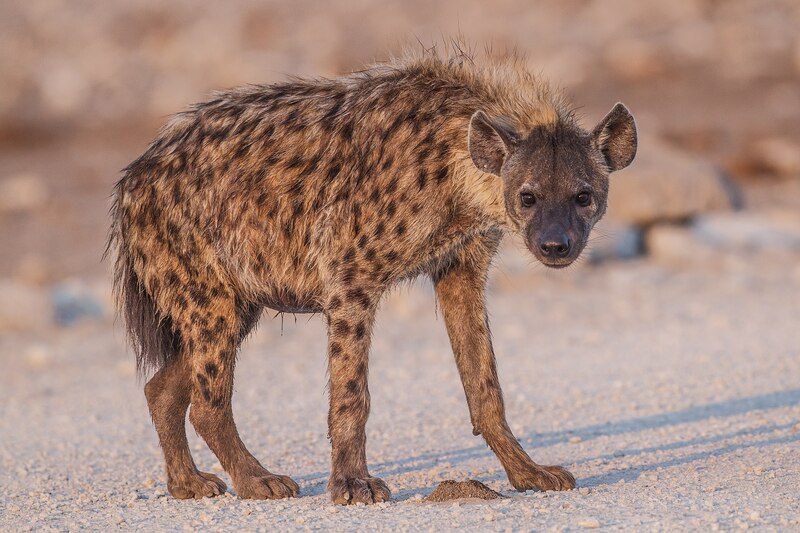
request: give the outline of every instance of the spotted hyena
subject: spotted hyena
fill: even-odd
[[[302,80],[228,90],[173,117],[142,156],[129,165],[115,188],[110,246],[116,257],[114,282],[141,373],[154,372],[144,391],[165,458],[168,489],[175,498],[214,496],[227,490],[220,478],[198,470],[188,448],[184,421],[190,404],[189,419],[231,477],[235,491],[241,498],[280,498],[298,495],[298,485],[288,477],[270,472],[249,452],[238,435],[231,408],[236,351],[266,308],[282,312],[323,314],[327,323],[330,401],[328,423],[333,459],[328,488],[335,503],[382,502],[391,496],[385,482],[369,474],[365,456],[365,429],[370,403],[367,381],[370,339],[380,298],[392,285],[424,274],[432,280],[466,394],[474,434],[482,435],[499,459],[515,489],[565,490],[575,487],[575,479],[563,467],[537,465],[517,442],[506,421],[485,306],[485,282],[490,264],[505,231],[521,234],[532,254],[548,267],[566,267],[581,254],[591,229],[605,211],[610,172],[628,166],[636,153],[637,133],[631,113],[620,103],[591,131],[581,129],[566,101],[518,62],[427,53],[372,66],[341,78]]]

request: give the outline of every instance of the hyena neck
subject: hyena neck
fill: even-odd
[[[506,210],[502,178],[489,173],[482,172],[473,165],[467,150],[457,150],[453,157],[452,166],[456,191],[457,196],[463,201],[476,221],[476,231],[483,231],[489,229],[497,229],[505,232],[514,230],[516,226]]]

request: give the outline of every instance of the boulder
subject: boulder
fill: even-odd
[[[740,196],[736,186],[724,174],[720,169],[708,161],[668,146],[659,141],[645,139],[640,141],[638,154],[631,167],[611,176],[607,216],[617,222],[638,225],[647,225],[659,222],[684,221],[696,215],[712,211],[726,211],[740,206]]]

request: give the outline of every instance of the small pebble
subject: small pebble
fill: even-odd
[[[600,523],[597,519],[589,518],[588,519],[584,519],[578,522],[578,526],[584,528],[591,529],[595,529],[600,527]]]

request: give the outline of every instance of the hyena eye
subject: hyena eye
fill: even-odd
[[[520,194],[520,197],[522,206],[526,208],[532,207],[536,202],[535,196],[532,193],[524,192]]]
[[[576,203],[580,206],[585,207],[590,204],[592,199],[590,193],[585,191],[580,193],[576,196]]]

